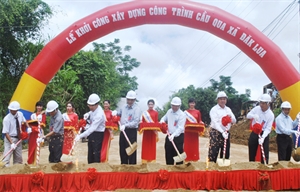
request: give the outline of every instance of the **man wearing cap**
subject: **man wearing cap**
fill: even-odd
[[[105,128],[105,121],[104,112],[102,108],[99,104],[100,100],[100,97],[96,94],[94,93],[89,96],[87,103],[90,110],[91,111],[84,115],[89,117],[90,123],[90,127],[84,132],[82,134],[78,135],[74,138],[77,143],[79,140],[88,136],[89,137],[88,142],[88,162],[89,164],[94,163],[100,163],[101,155],[101,151],[104,134]]]
[[[276,131],[277,135],[276,140],[278,151],[278,161],[290,161],[291,156],[293,148],[293,143],[292,139],[290,135],[294,134],[299,137],[300,133],[298,129],[298,131],[292,129],[298,125],[299,119],[297,118],[293,121],[289,115],[291,107],[291,105],[288,101],[284,101],[283,103],[282,101],[281,108],[282,112],[276,117]]]
[[[178,155],[172,143],[172,141],[174,142],[180,154],[183,153],[184,135],[184,130],[186,119],[186,117],[184,113],[180,108],[181,104],[181,99],[178,97],[174,97],[171,101],[171,109],[169,109],[165,115],[161,118],[160,123],[164,123],[167,122],[168,126],[168,131],[170,136],[166,136],[165,141],[165,152],[166,164],[169,165],[174,165],[174,161],[173,157]],[[175,163],[177,164],[183,164],[183,161],[179,162]]]
[[[52,100],[47,103],[46,111],[47,115],[51,116],[50,120],[49,133],[44,136],[43,137],[38,139],[39,143],[43,141],[45,138],[49,137],[49,163],[56,163],[61,162],[61,160],[63,144],[64,136],[63,138],[64,132],[64,120],[60,111],[58,108],[59,106],[57,102],[53,100]]]
[[[258,145],[263,145],[264,152],[266,160],[267,165],[268,164],[269,156],[269,134],[271,131],[274,119],[274,115],[270,108],[270,106],[271,98],[269,94],[263,94],[259,99],[259,106],[254,107],[247,115],[247,119],[252,119],[252,127],[254,126],[253,125],[257,124],[261,126],[261,132],[259,133],[252,131],[250,135],[248,143],[249,153],[249,161],[255,161],[255,157],[257,152]],[[261,163],[265,163],[262,157],[261,158]]]
[[[9,113],[4,117],[3,122],[3,126],[2,133],[5,134],[4,143],[4,154],[6,154],[11,150],[13,150],[13,152],[8,154],[4,159],[3,162],[5,162],[5,166],[9,166],[10,162],[11,155],[13,154],[13,164],[22,164],[23,161],[22,156],[22,143],[17,143],[21,138],[21,123],[26,123],[27,127],[29,127],[29,126],[22,112],[18,111],[20,109],[20,105],[17,101],[13,101],[8,105]]]
[[[228,97],[224,91],[220,91],[217,95],[217,105],[214,106],[210,111],[211,124],[210,127],[211,127],[209,132],[210,136],[210,140],[208,157],[210,162],[216,162],[218,155],[220,149],[221,149],[220,156],[220,158],[223,158],[224,142],[226,139],[226,142],[225,159],[229,159],[230,155],[230,135],[229,131],[233,123],[236,123],[236,119],[230,108],[226,106],[227,100]]]
[[[137,141],[137,131],[140,119],[141,113],[141,112],[137,104],[135,103],[136,99],[136,93],[131,90],[127,92],[126,99],[127,104],[123,107],[121,109],[118,113],[117,115],[121,117],[120,120],[120,128],[121,134],[120,132],[119,146],[119,150],[121,162],[121,164],[136,164],[137,159],[136,155],[136,151],[129,156],[128,156],[126,152],[126,148],[130,146],[129,145],[123,133],[124,130],[129,139],[131,143],[133,143]]]

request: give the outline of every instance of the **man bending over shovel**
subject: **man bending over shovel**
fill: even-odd
[[[186,155],[183,151],[184,137],[184,130],[186,119],[186,117],[184,113],[180,108],[181,104],[181,99],[178,97],[174,97],[171,102],[171,109],[169,109],[165,115],[161,118],[160,123],[164,123],[167,122],[168,126],[168,135],[165,139],[165,152],[166,164],[169,165],[174,165],[174,159],[176,164],[182,164],[186,157]],[[175,146],[173,144],[174,142]]]
[[[230,108],[226,106],[227,100],[228,97],[224,91],[220,91],[217,95],[217,105],[216,105],[210,110],[211,126],[209,133],[210,135],[210,139],[209,152],[208,157],[210,162],[216,162],[219,151],[221,149],[220,157],[224,159],[221,162],[224,162],[225,165],[225,160],[226,158],[228,163],[229,162],[230,152],[230,135],[229,131],[232,123],[236,123],[236,119]],[[221,166],[220,164],[218,163]]]

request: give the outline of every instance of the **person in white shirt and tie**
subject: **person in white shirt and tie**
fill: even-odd
[[[184,113],[180,108],[181,104],[181,99],[178,97],[174,97],[171,102],[171,109],[169,109],[165,115],[161,118],[160,123],[164,123],[167,122],[168,126],[168,131],[170,135],[171,136],[166,136],[165,141],[165,152],[166,164],[169,165],[174,165],[174,161],[173,157],[177,155],[176,151],[171,142],[173,140],[180,154],[183,153],[184,135],[184,130],[186,119],[186,117]],[[178,162],[175,164],[183,164],[183,160],[182,162]]]

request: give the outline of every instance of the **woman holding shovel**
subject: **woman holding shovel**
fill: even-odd
[[[165,152],[166,164],[169,165],[179,164],[183,164],[183,162],[186,158],[186,154],[183,152],[184,136],[184,129],[186,118],[185,114],[183,112],[180,108],[181,104],[181,99],[178,97],[174,97],[171,101],[171,109],[169,109],[165,115],[161,118],[160,123],[164,123],[167,122],[168,126],[167,134],[168,134],[165,139]]]
[[[158,140],[157,131],[160,131],[160,125],[158,122],[158,112],[154,110],[154,107],[155,103],[153,99],[151,99],[147,102],[148,106],[148,110],[143,112],[142,114],[142,118],[139,129],[139,132],[143,134],[142,145],[141,153],[142,163],[156,162],[156,143]]]
[[[210,137],[209,152],[208,157],[210,162],[216,162],[217,160],[218,155],[220,148],[221,150],[220,157],[223,158],[223,161],[220,161],[225,163],[225,159],[229,159],[230,155],[230,135],[229,131],[231,127],[232,123],[236,123],[236,119],[230,108],[226,106],[227,100],[228,97],[224,91],[220,91],[217,95],[217,105],[216,105],[210,110],[211,126],[209,133]]]
[[[31,124],[32,131],[29,135],[28,142],[28,158],[27,163],[30,164],[36,164],[37,154],[37,140],[38,138],[43,136],[44,131],[42,130],[45,128],[46,124],[46,116],[43,110],[43,103],[40,101],[38,101],[35,106],[36,110],[36,112],[31,115],[31,120],[27,121],[30,126]]]
[[[75,109],[73,103],[69,102],[68,102],[66,106],[66,113],[63,113],[64,125],[64,137],[63,150],[63,154],[68,155],[69,155],[71,149],[74,141],[75,135],[78,130],[76,130],[78,126],[78,116],[75,112]]]
[[[202,122],[201,113],[200,111],[195,109],[195,100],[191,97],[188,101],[189,109],[185,111],[184,112],[186,116],[186,120],[184,136],[184,151],[186,152],[187,156],[186,160],[184,161],[197,161],[200,159],[199,152],[199,136],[202,132],[203,134],[204,127],[204,123]]]
[[[278,161],[290,161],[291,156],[293,148],[293,144],[292,139],[290,136],[291,134],[295,134],[298,138],[300,134],[299,130],[293,130],[294,127],[298,125],[299,121],[297,118],[293,121],[289,115],[290,109],[291,109],[291,105],[288,101],[284,101],[283,103],[282,101],[281,108],[282,112],[276,117],[276,132],[277,134],[276,141],[278,149]],[[300,112],[299,115],[300,117]]]

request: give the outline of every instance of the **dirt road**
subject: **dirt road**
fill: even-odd
[[[231,144],[230,159],[232,164],[240,162],[248,162],[248,147],[243,145]],[[119,136],[115,136],[113,140],[111,141],[111,145],[109,153],[109,164],[116,165],[120,165],[119,148]],[[157,163],[164,165],[165,163],[164,141],[166,135],[159,133],[159,140],[157,143]],[[78,160],[81,163],[87,163],[87,142],[79,142],[76,148]],[[205,162],[208,152],[208,138],[200,137],[199,149],[200,151],[200,162]],[[48,163],[48,159],[49,151],[47,145],[41,149],[40,164],[44,164]],[[137,163],[141,165],[141,143],[142,135],[138,135]],[[270,163],[273,163],[277,161],[277,153],[270,153]],[[24,150],[23,154],[23,158],[24,164],[27,160],[27,150]]]

